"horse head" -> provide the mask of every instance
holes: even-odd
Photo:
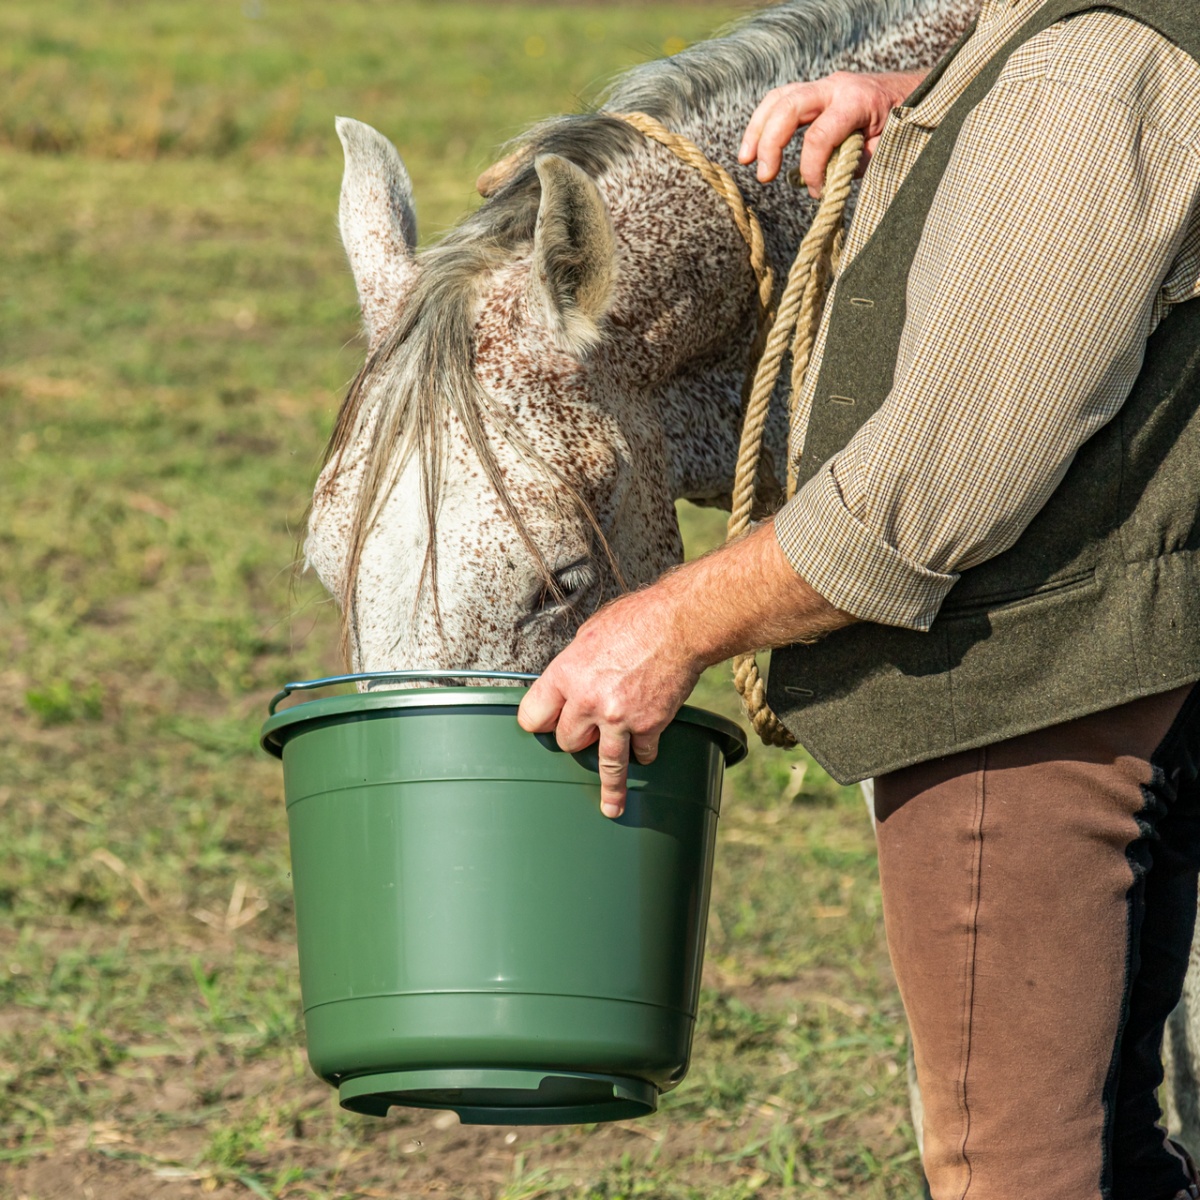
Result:
[[[339,213],[341,233],[357,286],[368,340],[367,358],[340,411],[311,509],[305,555],[342,609],[347,654],[354,669],[375,671],[411,667],[540,670],[569,641],[582,618],[623,589],[650,582],[682,557],[674,500],[727,504],[737,450],[742,385],[756,328],[757,298],[749,254],[724,202],[697,174],[623,121],[604,111],[546,122],[487,180],[485,204],[432,247],[417,254],[415,209],[409,176],[391,143],[368,125],[338,120],[346,160]],[[796,0],[753,18],[741,31],[628,75],[611,94],[614,107],[642,110],[691,136],[730,168],[761,219],[778,276],[812,216],[806,199],[782,189],[764,190],[732,161],[748,114],[769,86],[851,63],[868,66],[873,45],[883,68],[925,58],[955,35],[972,0]],[[769,426],[761,484],[765,503],[777,500],[786,446],[786,406],[779,403]],[[925,34],[895,36],[904,21]]]
[[[539,669],[568,641],[581,618],[623,588],[651,580],[681,557],[662,428],[646,399],[670,363],[691,353],[686,344],[647,347],[645,321],[621,279],[631,272],[597,181],[571,160],[551,152],[538,154],[498,201],[501,211],[418,257],[411,186],[401,159],[387,140],[367,126],[343,119],[338,124],[347,159],[340,206],[340,228],[358,288],[369,344],[367,363],[350,390],[314,498],[305,553],[344,611],[350,658],[364,670],[419,666]],[[496,226],[524,220],[524,231]]]

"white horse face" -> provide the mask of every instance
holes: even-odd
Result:
[[[540,670],[569,641],[581,619],[621,589],[654,579],[682,556],[660,430],[649,416],[622,356],[597,351],[614,291],[617,263],[610,220],[594,181],[562,158],[539,160],[541,198],[531,252],[480,263],[480,255],[435,251],[416,260],[411,186],[397,153],[380,134],[356,122],[338,122],[347,157],[339,220],[360,298],[371,347],[356,405],[317,484],[305,547],[308,559],[347,615],[348,648],[356,670],[385,670],[415,667]]]

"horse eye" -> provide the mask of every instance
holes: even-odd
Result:
[[[577,604],[595,581],[595,571],[587,560],[579,560],[553,572],[554,588],[548,583],[542,583],[528,604],[534,613]]]
[[[564,596],[564,600],[570,601],[577,598],[590,587],[594,579],[594,573],[588,564],[581,564],[572,566],[556,573],[555,577]]]

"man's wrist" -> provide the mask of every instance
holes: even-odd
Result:
[[[657,586],[664,616],[683,658],[699,674],[703,669],[740,653],[801,640],[812,640],[855,619],[836,609],[810,587],[789,562],[778,543],[772,523],[766,522],[740,539],[668,573]]]
[[[889,73],[885,76],[893,108],[902,106],[915,89],[921,84],[929,73],[926,69],[913,71]]]
[[[719,632],[714,637],[712,606],[704,602],[709,585],[703,566],[704,558],[670,570],[660,581],[665,617],[673,642],[679,649],[684,663],[697,677],[708,667],[721,660]]]

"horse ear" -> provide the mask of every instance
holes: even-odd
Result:
[[[599,323],[610,307],[616,275],[616,252],[612,221],[596,183],[581,169],[562,157],[546,154],[535,159],[535,168],[541,181],[542,193],[534,237],[533,269],[530,282],[530,300],[535,313],[550,327],[564,349],[582,355],[595,346],[601,336]]]
[[[345,164],[339,207],[340,232],[356,284],[369,341],[374,346],[397,314],[400,298],[415,272],[413,253],[418,238],[410,177],[397,151],[389,140],[367,124],[343,117],[336,118],[336,130],[344,148]]]

